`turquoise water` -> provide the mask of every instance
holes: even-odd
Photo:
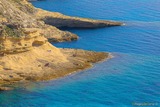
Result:
[[[143,103],[153,104],[156,106],[160,106],[160,36],[160,0],[143,0],[139,1],[131,0],[91,0],[93,1],[85,0],[45,0],[47,1],[32,2],[36,6],[48,10],[61,12],[68,15],[85,17],[97,19],[107,19],[121,21],[127,24],[125,26],[97,29],[84,30],[78,29],[67,29],[70,31],[79,35],[80,37],[79,41],[52,44],[58,47],[80,48],[83,49],[99,51],[112,52],[115,57],[111,60],[96,64],[94,67],[88,70],[81,72],[53,81],[40,82],[32,83],[27,83],[17,84],[16,89],[12,91],[0,93],[0,107],[70,107],[74,106],[79,107],[132,107],[134,103],[142,104]]]

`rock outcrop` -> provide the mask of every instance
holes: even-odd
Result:
[[[100,61],[106,58],[111,58],[111,55],[108,53],[94,52],[81,50],[67,49],[59,49],[50,44],[47,39],[43,36],[43,33],[41,33],[41,29],[35,28],[22,28],[24,29],[19,29],[24,32],[23,36],[19,36],[19,37],[12,35],[14,36],[9,36],[10,34],[8,33],[14,34],[18,31],[13,30],[12,32],[5,29],[2,30],[0,40],[1,45],[0,52],[0,84],[5,84],[17,82],[21,81],[36,80],[45,80],[59,78],[79,70],[82,70],[91,67],[93,62],[94,63]],[[18,32],[18,34],[22,34],[20,33]],[[3,89],[5,88],[0,88]]]
[[[0,57],[0,84],[4,84],[21,81],[27,81],[27,80],[31,81],[54,79],[68,75],[76,71],[82,70],[91,67],[93,63],[104,60],[106,58],[111,58],[111,55],[107,53],[95,52],[81,50],[67,49],[59,49],[51,45],[50,43],[46,42],[45,44],[38,46],[33,46],[31,50],[29,51],[13,54],[8,54],[1,56]]]
[[[78,38],[79,37],[75,34],[71,33],[67,31],[62,31],[53,26],[48,25],[43,22],[44,21],[37,20],[37,18],[35,14],[39,11],[38,10],[25,0],[0,0],[0,21],[1,25],[9,25],[7,24],[13,25],[19,28],[37,28],[41,29],[41,33],[47,38],[50,40],[48,41],[58,42],[69,41],[73,40],[77,40]]]
[[[86,18],[73,17],[67,16],[57,12],[51,12],[40,9],[37,9],[36,15],[38,19],[42,20],[43,21],[47,24],[55,26],[59,28],[63,27],[76,28],[99,28],[104,27],[119,26],[124,24],[120,22],[109,21],[99,20],[88,19]]]
[[[38,46],[45,44],[48,41],[43,35],[42,36],[38,30],[40,29],[27,28],[25,29],[23,29],[24,34],[28,36],[12,37],[8,36],[4,35],[5,36],[0,37],[0,55],[10,54],[14,54],[24,52],[29,51],[33,48],[31,47]],[[6,31],[5,33],[7,33]]]
[[[33,7],[32,4],[29,3],[25,0],[0,0],[0,23],[6,23],[15,24],[20,27],[25,28],[37,28],[41,29],[44,36],[49,39],[49,41],[55,42],[59,42],[77,40],[78,38],[79,37],[75,34],[71,33],[67,31],[62,31],[55,27],[65,27],[84,28],[97,28],[102,27],[119,26],[123,24],[119,22],[107,21],[100,21],[89,19],[74,17],[67,16],[56,12],[50,12],[40,9]]]

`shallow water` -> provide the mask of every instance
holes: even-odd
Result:
[[[88,70],[71,75],[54,81],[50,81],[34,83],[18,84],[16,90],[5,92],[0,92],[0,106],[5,107],[65,107],[69,106],[84,107],[104,107],[108,106],[121,107],[128,107],[133,106],[133,103],[151,103],[160,106],[160,41],[160,6],[159,8],[160,2],[159,0],[143,0],[139,1],[131,0],[100,0],[102,1],[94,0],[91,1],[87,0],[62,0],[45,0],[47,1],[32,2],[36,6],[48,10],[61,12],[68,15],[85,17],[97,19],[108,19],[113,20],[122,21],[127,24],[125,26],[106,28],[98,29],[82,30],[70,29],[68,30],[79,35],[80,39],[77,41],[71,42],[59,43],[53,44],[60,47],[78,48],[97,51],[113,52],[114,58],[108,61],[101,63],[96,64],[94,67]]]

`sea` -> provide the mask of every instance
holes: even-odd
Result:
[[[86,70],[55,80],[29,83],[20,83],[14,86],[16,90],[0,92],[0,107],[133,107],[138,106],[153,107],[160,107],[160,0],[45,0],[43,1],[35,1],[31,3],[38,8],[41,8],[49,11],[60,12],[66,15],[105,20],[113,20],[125,23],[124,26],[94,29],[64,29],[76,34],[80,37],[77,41],[58,43],[52,43],[54,46],[62,48],[75,48],[94,51],[112,52],[114,58],[100,63],[94,64],[93,68]]]

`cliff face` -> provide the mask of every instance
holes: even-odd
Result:
[[[48,38],[50,40],[54,40],[52,41],[57,42],[68,41],[75,40],[79,37],[76,35],[66,31],[62,31],[53,26],[48,25],[43,22],[44,21],[37,20],[37,17],[34,15],[38,12],[36,8],[35,8],[29,3],[25,0],[0,0],[0,26],[6,26],[12,29],[27,28],[37,28],[41,29],[41,34]]]
[[[23,29],[23,32],[28,36],[14,37],[8,37],[4,36],[0,38],[1,47],[0,49],[0,53],[1,55],[10,54],[14,54],[24,52],[31,50],[34,46],[39,46],[44,44],[48,41],[44,36],[40,34],[40,31],[37,31],[40,29],[36,29],[26,28],[28,29]]]
[[[67,16],[56,12],[51,12],[45,11],[41,9],[38,9],[32,6],[33,5],[29,3],[25,0],[0,0],[0,22],[2,25],[11,24],[9,25],[14,25],[14,27],[23,28],[37,28],[41,29],[41,33],[47,38],[50,40],[48,41],[58,42],[69,41],[78,39],[78,36],[72,33],[66,31],[62,31],[56,28],[57,27],[65,27],[84,28],[96,28],[103,27],[118,26],[123,24],[119,22],[107,21],[100,21],[89,19],[74,17]]]

